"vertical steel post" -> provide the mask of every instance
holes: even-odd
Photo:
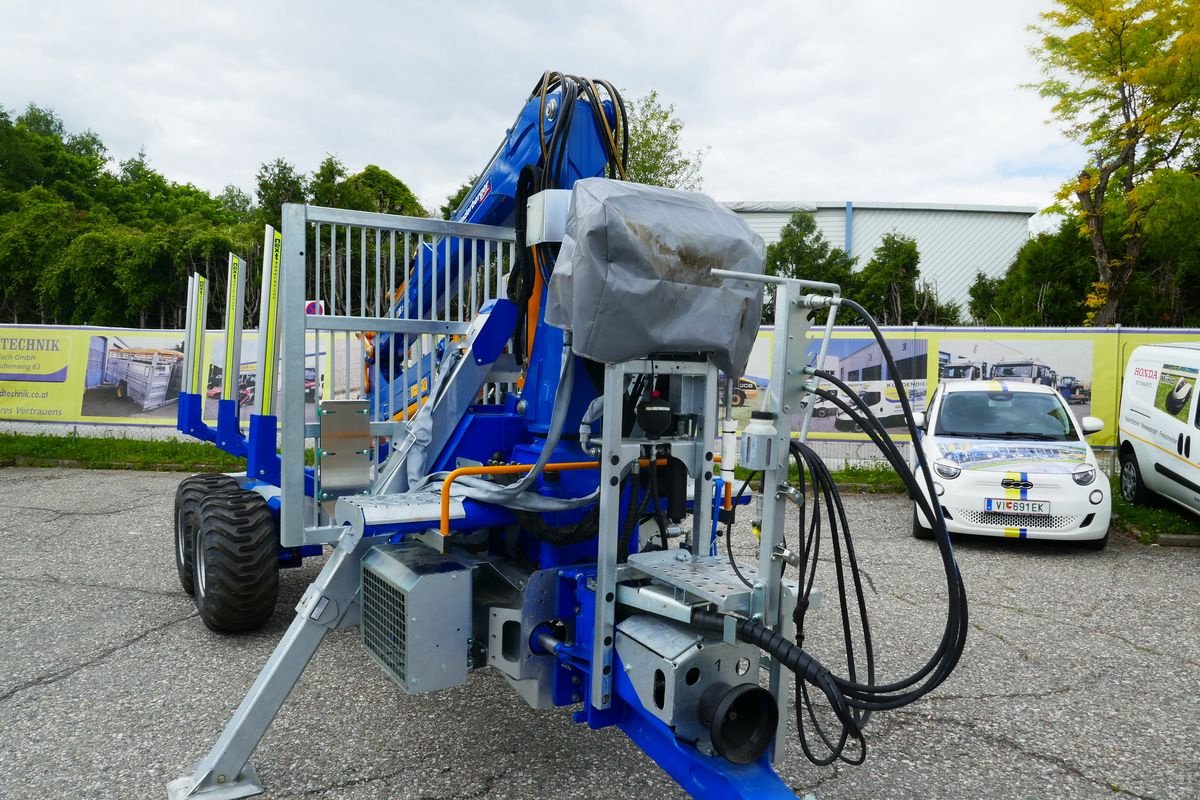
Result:
[[[306,341],[304,306],[306,247],[305,231],[306,219],[304,205],[286,203],[283,207],[283,226],[280,283],[281,376],[279,398],[282,444],[280,537],[283,547],[302,545],[304,539],[305,455],[305,427],[303,381]]]
[[[235,385],[240,381],[241,351],[245,286],[245,271],[242,259],[230,252],[228,260],[227,285],[223,371],[222,400],[234,400]]]
[[[604,395],[605,418],[603,426],[599,502],[600,512],[598,538],[597,571],[595,587],[595,609],[592,646],[591,705],[597,709],[607,709],[611,705],[616,581],[620,519],[620,478],[624,465],[622,450],[624,371],[622,364],[609,364],[605,366]],[[564,357],[574,358],[568,351]]]

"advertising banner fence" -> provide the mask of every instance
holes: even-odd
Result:
[[[11,422],[115,426],[175,426],[184,362],[185,331],[49,326],[4,326],[0,326],[0,420]],[[238,401],[243,419],[248,418],[256,390],[257,333],[251,330],[242,335],[237,354],[227,354],[224,331],[210,329],[204,338],[206,357],[198,361],[206,398],[204,419],[215,422],[217,405],[227,381],[223,364],[238,364],[237,374],[228,378],[230,391],[227,396]],[[317,339],[313,336],[306,360],[305,399],[312,404],[320,392],[332,392],[326,364],[322,364]]]
[[[856,390],[895,438],[905,439],[900,405],[893,378],[901,379],[914,410],[920,411],[939,381],[995,378],[1009,382],[1036,382],[1056,388],[1080,418],[1089,414],[1105,420],[1106,428],[1088,439],[1096,447],[1115,447],[1122,375],[1130,354],[1137,345],[1200,341],[1200,329],[1069,328],[940,328],[936,327],[883,327],[882,331],[899,375],[891,376],[881,349],[867,328],[845,327],[836,329],[823,367]],[[761,401],[772,377],[770,352],[773,330],[765,326],[760,332],[747,369],[734,390],[735,416],[744,422]],[[812,440],[867,442],[868,437],[828,400],[815,400],[809,430]],[[810,359],[816,356],[819,341],[811,340]],[[799,429],[799,418],[793,420],[793,429]]]
[[[183,360],[184,331],[0,325],[0,420],[25,423],[174,426]],[[940,381],[992,378],[1043,383],[1057,388],[1079,417],[1090,414],[1105,420],[1106,429],[1090,438],[1094,446],[1115,446],[1122,372],[1132,350],[1140,344],[1200,341],[1200,329],[1053,329],[892,327],[882,329],[899,375],[917,411]],[[824,365],[861,395],[891,432],[903,439],[899,400],[880,347],[865,328],[837,328]],[[732,390],[736,416],[744,420],[762,401],[771,378],[770,351],[774,331],[766,326],[759,333],[747,370]],[[310,403],[320,396],[354,396],[361,378],[348,369],[333,386],[319,342],[314,338],[306,360],[305,395]],[[828,401],[815,401],[809,435],[816,440],[864,442],[869,438]],[[210,330],[205,338],[208,401],[205,416],[213,419],[226,377],[224,332]],[[254,398],[257,334],[250,330],[242,337],[240,367],[233,390],[247,416]],[[810,350],[814,358],[818,342],[813,339]]]

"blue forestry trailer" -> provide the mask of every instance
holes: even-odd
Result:
[[[231,256],[225,302],[224,376],[214,426],[205,422],[207,285],[192,278],[178,429],[247,460],[244,474],[190,476],[175,497],[175,552],[180,579],[210,629],[230,633],[256,629],[275,612],[280,570],[326,551],[328,559],[297,605],[295,618],[209,753],[167,788],[170,799],[229,800],[264,791],[249,758],[323,638],[331,630],[358,625],[366,652],[407,693],[462,686],[473,668],[494,668],[533,709],[572,706],[575,720],[592,728],[617,727],[696,798],[793,797],[773,768],[787,744],[789,683],[793,683],[800,745],[816,764],[862,761],[869,715],[908,704],[943,682],[958,661],[967,631],[966,597],[938,508],[928,509],[946,578],[948,606],[941,644],[922,668],[903,678],[878,679],[853,543],[831,474],[805,440],[813,404],[820,398],[853,416],[905,479],[916,502],[933,495],[927,464],[913,476],[899,450],[851,390],[821,367],[838,309],[863,315],[891,359],[873,321],[834,285],[763,276],[763,241],[736,216],[701,194],[627,183],[628,119],[620,94],[606,82],[547,71],[537,83],[499,149],[450,221],[285,204],[281,233],[267,229],[252,413],[243,433],[235,380],[241,357],[244,264]],[[804,621],[822,591],[814,586],[823,538],[832,549],[845,641],[831,652],[838,675],[804,645]],[[730,406],[757,332],[764,286],[776,297],[770,385],[740,434]],[[729,546],[732,526],[754,496],[758,556],[740,563]],[[920,435],[904,400],[910,436]]]

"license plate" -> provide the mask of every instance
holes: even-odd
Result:
[[[1046,501],[1040,501],[1013,499],[991,498],[985,498],[985,512],[991,512],[1046,516],[1050,514],[1050,503]]]

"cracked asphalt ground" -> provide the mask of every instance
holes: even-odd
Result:
[[[921,702],[871,719],[865,765],[814,768],[792,741],[779,771],[795,790],[822,798],[1197,798],[1200,790],[1200,548],[1148,548],[1116,536],[1104,553],[1010,541],[963,541],[956,547],[971,602],[971,634],[960,665],[947,682]],[[265,631],[232,639],[207,632],[178,586],[171,551],[171,508],[178,474],[3,468],[0,478],[0,796],[8,798],[164,798],[164,785],[206,753],[291,618],[291,608],[320,565],[284,573],[280,609]],[[407,697],[362,652],[356,629],[329,636],[253,757],[270,797],[343,798],[676,798],[683,793],[639,751],[614,730],[590,731],[571,722],[568,711],[534,712],[524,706],[493,671],[476,671],[464,688]],[[909,537],[909,506],[899,497],[847,496],[847,504],[865,574],[880,678],[896,678],[927,658],[941,630],[945,591],[933,546]],[[806,643],[817,656],[836,666],[837,614],[829,605],[810,614]],[[735,549],[748,555],[752,539],[741,531]]]

